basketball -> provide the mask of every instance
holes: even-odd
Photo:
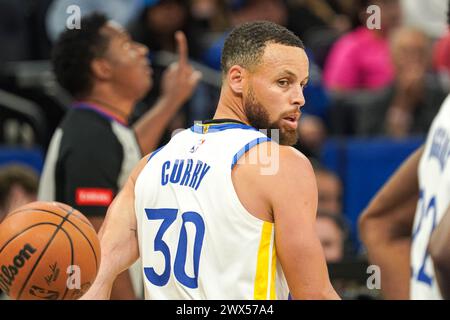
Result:
[[[80,298],[89,288],[95,279],[100,263],[100,244],[96,233],[93,227],[86,217],[78,211],[67,205],[56,202],[34,202],[19,208],[8,214],[0,225],[0,289],[12,299],[23,300],[72,300]]]

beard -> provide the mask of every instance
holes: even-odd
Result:
[[[251,126],[259,130],[265,130],[267,131],[266,135],[281,145],[286,145],[290,146],[295,145],[298,139],[297,131],[290,128],[286,128],[280,125],[282,119],[281,115],[277,121],[271,122],[267,111],[258,100],[257,100],[251,87],[250,87],[247,94],[247,97],[244,102],[244,108],[245,114]],[[278,138],[276,135],[272,138],[272,133],[278,133]]]

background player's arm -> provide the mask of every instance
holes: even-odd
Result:
[[[317,188],[313,170],[307,158],[297,151],[289,147],[280,147],[280,163],[278,172],[272,177],[273,181],[267,185],[267,194],[270,200],[275,224],[275,238],[277,253],[288,283],[291,295],[295,299],[340,299],[330,282],[327,267],[322,247],[315,228],[317,205]],[[274,184],[278,188],[273,188]]]
[[[450,252],[449,248],[450,240],[450,206],[444,216],[432,234],[429,246],[429,250],[433,263],[437,281],[442,295],[444,299],[450,299]]]
[[[423,146],[412,154],[400,167],[372,200],[361,216],[359,222],[360,236],[367,249],[370,262],[380,267],[382,284],[381,289],[385,299],[409,299],[410,262],[411,233],[419,192],[417,171],[420,159],[423,152]]]
[[[134,206],[134,188],[136,179],[140,172],[147,162],[148,157],[144,157],[134,169],[124,187],[116,197],[109,207],[106,217],[99,234],[101,249],[101,264],[96,279],[90,289],[83,297],[83,299],[109,299],[113,283],[116,277],[123,271],[129,268],[139,257],[139,252],[137,234],[137,224]]]

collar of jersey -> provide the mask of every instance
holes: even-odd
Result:
[[[73,104],[73,108],[90,110],[111,121],[114,121],[128,128],[128,124],[123,121],[119,118],[113,114],[97,104],[94,104],[90,102],[89,103],[84,101],[78,101]]]
[[[215,119],[213,120],[207,120],[200,123],[196,123],[190,128],[192,132],[203,134],[217,132],[230,129],[236,129],[253,130],[258,131],[254,128],[239,121],[231,119]]]

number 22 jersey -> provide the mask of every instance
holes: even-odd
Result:
[[[442,299],[435,275],[432,260],[427,250],[431,234],[442,218],[450,204],[450,166],[448,162],[448,158],[450,153],[450,96],[448,96],[443,103],[430,128],[423,153],[419,163],[418,173],[419,185],[419,198],[415,215],[412,233],[411,256],[411,268],[410,295],[411,299]]]

